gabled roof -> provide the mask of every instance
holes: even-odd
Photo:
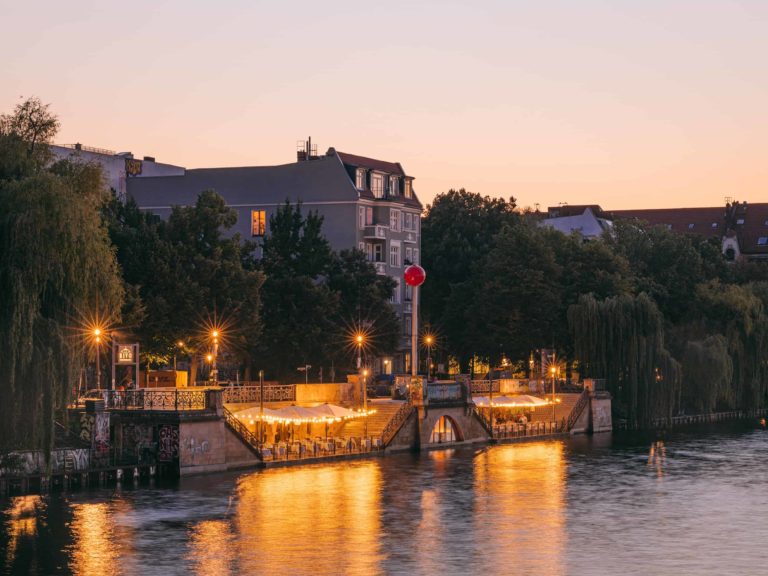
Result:
[[[400,163],[393,163],[337,151],[336,153],[343,163],[347,165],[358,167],[371,169],[405,177],[406,175]]]
[[[701,208],[646,209],[634,210],[618,210],[610,212],[613,218],[634,219],[645,221],[652,225],[661,225],[677,232],[702,234],[708,236],[723,236],[726,230],[725,211],[724,207],[707,207]]]

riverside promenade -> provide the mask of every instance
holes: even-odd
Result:
[[[355,383],[148,389],[128,391],[100,391],[99,395],[70,406],[68,427],[59,430],[61,448],[54,451],[48,463],[40,452],[21,452],[10,455],[0,472],[0,495],[106,485],[124,482],[137,484],[157,478],[193,475],[237,469],[278,466],[379,456],[396,451],[441,449],[462,444],[523,441],[527,439],[588,432],[591,425],[605,415],[605,400],[588,393],[559,395],[563,401],[554,407],[532,412],[525,423],[513,422],[502,408],[486,409],[476,407],[471,396],[484,385],[464,382],[425,382],[418,380],[411,383],[406,399],[384,398],[362,399]],[[287,420],[258,423],[238,416],[256,410],[278,411],[287,406],[312,407],[330,403],[355,409],[366,403],[369,411],[362,418],[315,421]]]

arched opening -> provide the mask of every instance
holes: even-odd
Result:
[[[432,430],[430,438],[430,443],[445,443],[456,442],[459,438],[459,433],[452,419],[446,416],[440,416]]]

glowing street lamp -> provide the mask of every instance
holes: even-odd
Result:
[[[93,329],[93,334],[96,350],[96,385],[97,389],[101,389],[100,382],[100,352],[101,338],[102,330],[98,327]]]
[[[425,336],[424,341],[427,347],[427,381],[429,381],[431,377],[431,349],[434,339],[432,335],[429,334]]]
[[[363,387],[363,399],[364,421],[364,437],[367,438],[368,429],[367,428],[367,388],[366,383],[368,374],[368,370],[364,369],[362,373],[363,375],[362,383]]]
[[[553,365],[550,369],[552,376],[552,421],[555,422],[555,406],[556,402],[555,395],[555,385],[556,367]]]
[[[219,347],[219,331],[215,328],[211,333],[211,337],[213,341],[213,349],[211,373],[211,378],[215,387],[218,383],[217,359]]]

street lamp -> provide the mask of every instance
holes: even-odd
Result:
[[[425,341],[427,348],[427,381],[429,381],[431,376],[431,349],[434,339],[432,335],[425,335]]]
[[[555,385],[556,367],[552,366],[550,370],[552,375],[552,421],[555,422],[555,405],[556,401],[555,396]]]
[[[218,385],[218,381],[217,360],[219,345],[219,331],[215,329],[210,333],[214,343],[212,361],[211,377],[214,386]]]
[[[96,350],[96,385],[97,389],[101,389],[100,382],[100,352],[101,336],[102,332],[100,328],[93,328],[93,334]]]
[[[367,428],[367,389],[366,382],[368,374],[368,370],[364,369],[362,373],[363,375],[362,383],[363,387],[363,399],[364,421],[364,436],[367,440],[368,429]]]

